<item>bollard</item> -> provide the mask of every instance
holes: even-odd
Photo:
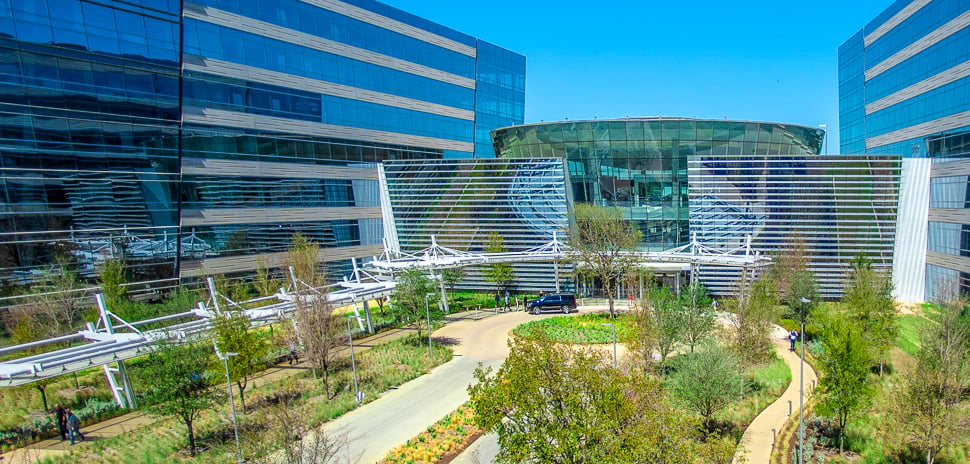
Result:
[[[774,448],[776,440],[776,429],[772,428],[773,439],[772,444],[772,448]]]
[[[788,416],[790,417],[792,414],[792,400],[788,400],[789,410]]]

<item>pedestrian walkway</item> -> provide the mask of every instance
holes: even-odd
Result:
[[[780,327],[776,327],[772,334],[773,345],[778,356],[786,362],[792,373],[792,381],[782,395],[759,414],[744,432],[741,442],[743,449],[735,455],[734,464],[738,463],[738,458],[743,455],[746,462],[754,464],[768,463],[774,446],[774,439],[775,431],[780,431],[789,418],[789,414],[797,416],[799,405],[799,380],[800,360],[799,353],[789,351],[788,333]],[[810,397],[817,378],[816,371],[806,362],[804,383],[805,401]]]
[[[113,418],[81,427],[81,433],[90,441],[121,435],[137,428],[153,423],[155,419],[142,411],[136,411]],[[69,441],[62,441],[58,437],[38,442],[0,455],[0,460],[5,463],[31,463],[43,458],[54,457],[66,454],[71,448]],[[304,362],[300,362],[293,365],[282,364],[273,366],[257,373],[251,380],[254,386],[276,381],[302,372],[310,367]],[[416,329],[410,328],[401,328],[386,331],[354,341],[355,352],[360,353],[374,347],[415,333]],[[446,319],[454,319],[488,317],[493,313],[483,311],[480,315],[466,316],[462,313],[451,315]]]

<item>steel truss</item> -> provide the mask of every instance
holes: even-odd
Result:
[[[345,279],[334,287],[312,287],[294,277],[292,291],[283,288],[275,295],[240,302],[236,302],[217,292],[212,278],[207,279],[210,299],[181,313],[135,322],[127,322],[109,310],[101,294],[95,295],[100,317],[96,324],[88,323],[85,329],[73,334],[7,347],[0,348],[0,356],[17,356],[0,364],[0,387],[13,387],[102,365],[116,400],[121,407],[134,407],[134,399],[123,361],[154,351],[161,342],[183,343],[211,338],[212,319],[226,311],[231,311],[248,317],[255,328],[292,318],[296,299],[311,299],[324,297],[333,305],[352,305],[359,317],[358,302],[363,304],[368,331],[373,331],[366,300],[389,297],[396,285],[394,281],[379,281],[359,268],[354,260],[354,271],[350,279]],[[28,354],[34,348],[63,343],[73,346],[39,354]],[[255,309],[245,309],[250,304],[261,303],[274,302]],[[160,328],[144,329],[153,325],[164,325]]]

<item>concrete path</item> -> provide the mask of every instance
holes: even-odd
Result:
[[[789,401],[791,401],[791,413],[797,417],[799,404],[799,385],[800,354],[789,351],[788,333],[780,327],[776,327],[772,334],[773,344],[779,357],[783,359],[792,371],[792,381],[782,395],[759,414],[744,432],[741,442],[744,447],[743,454],[747,463],[756,464],[768,463],[774,444],[774,435],[772,430],[780,431],[784,424],[789,419]],[[810,397],[817,378],[815,370],[806,362],[804,382],[805,402]],[[734,464],[738,462],[739,453],[733,461]]]
[[[512,328],[522,323],[537,318],[522,312],[502,313],[480,321],[467,320],[450,324],[434,332],[432,337],[439,343],[451,344],[455,354],[452,361],[435,369],[429,374],[409,382],[385,394],[380,398],[332,421],[324,427],[325,433],[343,435],[350,438],[350,442],[341,452],[339,459],[352,462],[374,463],[384,458],[390,450],[412,438],[468,400],[467,386],[473,381],[473,372],[480,364],[498,368],[508,355],[507,339]]]

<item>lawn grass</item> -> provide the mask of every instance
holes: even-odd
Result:
[[[737,434],[735,438],[739,439],[744,430],[762,410],[775,401],[786,389],[792,378],[792,373],[787,364],[781,359],[776,357],[772,361],[749,369],[746,373],[746,385],[744,396],[739,400],[720,413],[717,417],[720,421],[733,423]]]
[[[911,356],[915,356],[920,346],[920,335],[926,333],[930,327],[935,323],[925,318],[917,315],[907,314],[897,316],[896,320],[896,324],[899,330],[899,334],[895,345]]]
[[[631,331],[631,316],[621,315],[612,319],[606,312],[573,316],[561,316],[534,320],[518,326],[514,329],[513,333],[518,336],[528,336],[534,329],[542,332],[558,342],[578,344],[604,344],[613,342],[613,332],[610,326],[601,325],[605,323],[615,324],[617,339],[623,341]]]

